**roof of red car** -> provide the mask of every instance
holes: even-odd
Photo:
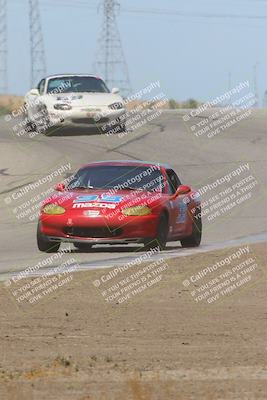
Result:
[[[106,161],[93,162],[82,166],[85,167],[95,165],[114,165],[114,166],[124,165],[141,166],[139,165],[146,166],[158,166],[167,169],[171,168],[168,164],[153,162],[148,161],[132,160],[104,160]]]

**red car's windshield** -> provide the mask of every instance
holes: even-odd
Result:
[[[80,169],[68,186],[69,191],[78,188],[89,188],[112,189],[119,190],[128,189],[145,190],[153,192],[162,192],[164,187],[165,180],[159,167],[155,165],[147,166],[132,166],[121,165],[117,166],[103,165],[98,166],[92,166]]]

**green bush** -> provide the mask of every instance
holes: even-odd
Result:
[[[0,107],[0,116],[8,114],[10,111],[7,107],[1,106]]]
[[[172,109],[177,109],[178,108],[178,104],[177,103],[174,99],[170,99],[169,102],[169,108]]]
[[[194,99],[191,98],[189,99],[183,104],[184,108],[192,109],[197,108],[198,108],[198,102]]]

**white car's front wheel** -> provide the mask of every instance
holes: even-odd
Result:
[[[37,129],[36,129],[38,133],[46,134],[50,126],[50,120],[48,112],[46,107],[45,106],[41,109],[40,113],[40,117],[38,119],[37,124],[36,122]]]
[[[38,118],[33,118],[33,119],[30,117],[28,111],[25,116],[26,120],[27,129],[29,132],[33,132],[45,134],[47,130],[49,127],[49,116],[46,108],[43,108],[41,112],[38,113]]]

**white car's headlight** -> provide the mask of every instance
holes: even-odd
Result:
[[[72,109],[72,106],[70,104],[64,103],[59,103],[54,105],[54,109],[59,110],[65,110],[67,111]]]
[[[115,110],[123,109],[124,107],[123,103],[119,102],[115,102],[117,103],[114,103],[110,105],[109,106],[110,109]]]

